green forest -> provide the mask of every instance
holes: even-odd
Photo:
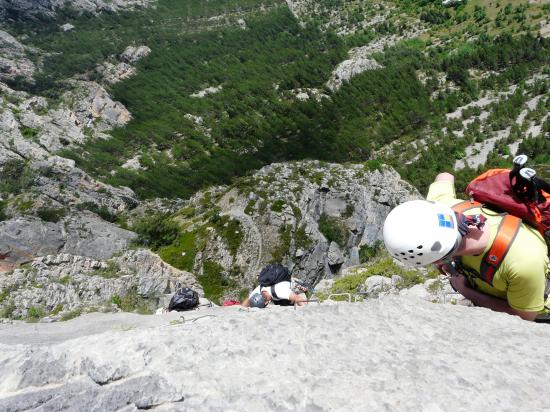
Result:
[[[419,19],[430,28],[429,35],[400,42],[373,56],[383,68],[359,74],[333,94],[325,85],[336,65],[347,58],[347,52],[380,36],[398,34],[408,28],[407,20],[390,13],[386,22],[342,37],[323,28],[324,18],[321,13],[302,25],[281,1],[196,1],[159,0],[156,8],[118,14],[80,15],[68,9],[56,20],[31,25],[14,22],[14,31],[29,33],[29,43],[49,52],[34,84],[15,79],[10,86],[44,95],[55,102],[67,87],[66,77],[83,74],[95,80],[95,66],[132,45],[147,45],[154,51],[137,65],[138,75],[110,87],[110,93],[131,111],[133,118],[127,126],[111,131],[111,139],[91,139],[82,146],[61,153],[75,160],[78,166],[109,183],[131,187],[141,197],[187,197],[208,185],[225,183],[271,162],[309,158],[337,162],[378,160],[377,150],[398,140],[404,150],[416,150],[406,143],[425,138],[439,143],[429,145],[412,164],[404,164],[389,154],[379,159],[394,166],[403,177],[424,191],[437,172],[450,170],[469,144],[485,138],[473,126],[462,138],[444,139],[439,130],[448,125],[444,115],[475,99],[486,90],[501,90],[513,84],[521,84],[535,72],[548,71],[550,40],[531,34],[528,8],[514,3],[482,6],[473,1],[448,8],[426,0],[399,0],[393,9]],[[493,112],[490,122],[496,128],[506,126],[524,101],[519,96]],[[524,140],[520,148],[541,163],[548,162],[548,140],[541,137]],[[347,7],[348,23],[371,11],[354,2],[324,1],[319,7]],[[316,90],[330,97],[303,101],[289,97],[294,89]],[[121,169],[122,163],[138,154],[144,170]],[[444,73],[457,87],[439,90],[436,74]],[[78,29],[69,33],[59,32],[59,23],[69,21]],[[478,171],[465,168],[459,174],[459,183],[464,182]],[[220,91],[198,98],[191,95],[211,86]],[[501,151],[488,158],[489,166],[503,162]],[[486,78],[473,78],[472,69],[492,73]],[[229,23],[240,17],[246,21],[246,30]],[[224,13],[227,24],[217,25],[214,17]],[[428,74],[425,82],[419,81],[419,70]],[[202,118],[202,126],[198,128],[193,116]]]

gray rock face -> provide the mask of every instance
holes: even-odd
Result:
[[[332,290],[334,283],[334,279],[323,279],[316,285],[314,291],[316,294],[320,294],[329,295],[332,291]]]
[[[142,317],[119,314],[93,314],[59,324],[3,325],[0,329],[0,361],[3,377],[0,383],[0,409],[9,411],[36,410],[104,410],[134,411],[142,408],[169,411],[194,410],[341,410],[344,403],[349,410],[483,411],[490,405],[503,405],[513,411],[541,411],[550,400],[545,377],[550,358],[547,348],[550,332],[548,326],[523,321],[518,318],[480,308],[467,308],[392,297],[358,304],[314,305],[296,311],[284,308],[245,312],[228,308],[211,309],[210,316],[193,321],[198,315],[185,315],[191,321],[169,326],[172,316]],[[266,377],[264,368],[275,359],[277,364]],[[94,330],[99,322],[106,326],[95,334],[81,329]],[[491,341],[491,351],[460,349],[485,347]],[[265,340],[265,329],[257,325],[269,325],[270,338]],[[476,389],[482,381],[484,391]]]
[[[54,153],[72,144],[79,144],[85,142],[85,137],[81,125],[74,112],[66,108],[62,108],[49,111],[43,115],[39,115],[30,109],[19,116],[19,130],[24,128],[36,130],[37,134],[35,142],[42,148],[48,152]]]
[[[363,290],[367,293],[369,297],[373,297],[378,296],[381,292],[385,292],[390,290],[393,286],[393,282],[391,278],[386,277],[377,275],[367,278],[363,286]]]
[[[344,262],[344,258],[340,249],[337,243],[335,242],[331,242],[329,248],[327,256],[327,263],[331,266],[336,266],[340,265]]]
[[[74,9],[97,14],[104,11],[110,12],[114,12],[131,9],[138,7],[146,7],[155,2],[155,0],[0,0],[0,14],[3,18],[14,17],[35,18],[41,16],[46,16],[53,17],[58,9],[69,6]]]
[[[197,291],[202,297],[203,293],[202,287],[198,282],[193,274],[175,268],[162,261],[158,255],[144,249],[126,251],[122,256],[112,259],[120,265],[122,271],[133,273],[139,278],[138,288],[137,290],[140,295],[147,296],[152,296],[159,293],[167,294],[174,292],[177,285],[190,287]]]
[[[131,64],[135,63],[145,57],[151,53],[151,49],[146,46],[138,46],[136,47],[132,46],[128,46],[122,54],[121,53],[120,59],[124,62]]]
[[[97,259],[107,259],[127,248],[130,242],[136,235],[132,232],[120,228],[103,220],[92,213],[75,213],[57,223],[45,222],[38,218],[29,216],[15,218],[0,223],[0,252],[4,265],[17,265],[47,254],[68,253],[85,256]]]
[[[64,99],[73,103],[71,105],[80,124],[90,127],[93,125],[96,130],[103,131],[116,127],[125,125],[131,118],[130,112],[119,102],[113,101],[104,88],[96,83],[81,81],[73,81],[74,89],[67,93],[64,97]]]
[[[27,262],[37,256],[48,254],[55,254],[62,248],[65,242],[61,227],[55,223],[45,222],[37,218],[23,217],[0,222],[0,254],[3,256],[4,264],[10,263],[15,264]]]
[[[42,316],[50,314],[47,320],[58,320],[71,311],[117,310],[114,297],[123,298],[129,294],[143,300],[142,303],[130,301],[125,305],[143,305],[150,310],[156,309],[160,302],[164,303],[164,295],[174,293],[177,285],[192,287],[202,296],[202,288],[193,275],[187,272],[176,269],[165,263],[153,252],[142,250],[130,250],[119,256],[105,261],[65,253],[43,256],[32,261],[28,267],[17,269],[10,274],[0,277],[0,290],[10,291],[0,304],[0,311],[10,307],[10,317],[28,317],[30,308],[41,308]]]
[[[357,55],[340,63],[334,71],[331,77],[327,83],[328,88],[333,91],[340,89],[342,85],[353,77],[367,70],[375,70],[383,67],[374,59]]]
[[[135,233],[118,227],[103,220],[91,213],[85,213],[71,216],[62,223],[65,225],[66,235],[65,242],[60,252],[93,257],[99,259],[107,259],[124,250],[128,247],[130,241],[136,237]]]
[[[110,62],[106,62],[97,68],[98,73],[102,76],[105,82],[112,85],[131,77],[136,74],[136,69],[128,63],[122,63],[114,64]]]
[[[35,66],[26,56],[26,52],[27,48],[19,42],[12,36],[8,33],[0,30],[0,79],[12,79],[18,76],[22,76],[28,78],[32,76],[35,70]]]

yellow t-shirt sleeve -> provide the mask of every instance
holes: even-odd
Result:
[[[428,191],[427,200],[444,203],[456,202],[456,195],[455,188],[453,183],[449,181],[439,181],[431,184]]]

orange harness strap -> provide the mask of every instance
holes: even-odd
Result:
[[[507,214],[509,215],[504,215],[497,232],[496,236],[490,249],[483,257],[480,268],[480,277],[486,282],[491,285],[495,274],[509,250],[511,245],[519,230],[522,221],[520,218]]]
[[[482,208],[483,205],[480,203],[475,201],[471,201],[467,200],[459,203],[451,207],[456,213],[463,213],[468,210],[475,208]]]

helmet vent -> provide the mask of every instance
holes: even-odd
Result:
[[[423,256],[423,253],[418,253],[417,256]]]
[[[412,250],[408,250],[409,253],[412,254],[415,252]]]
[[[442,244],[438,241],[437,241],[432,245],[431,250],[433,252],[437,252],[441,250],[442,246]]]
[[[417,245],[417,249],[422,249],[423,247],[423,245],[419,245],[418,247]]]

